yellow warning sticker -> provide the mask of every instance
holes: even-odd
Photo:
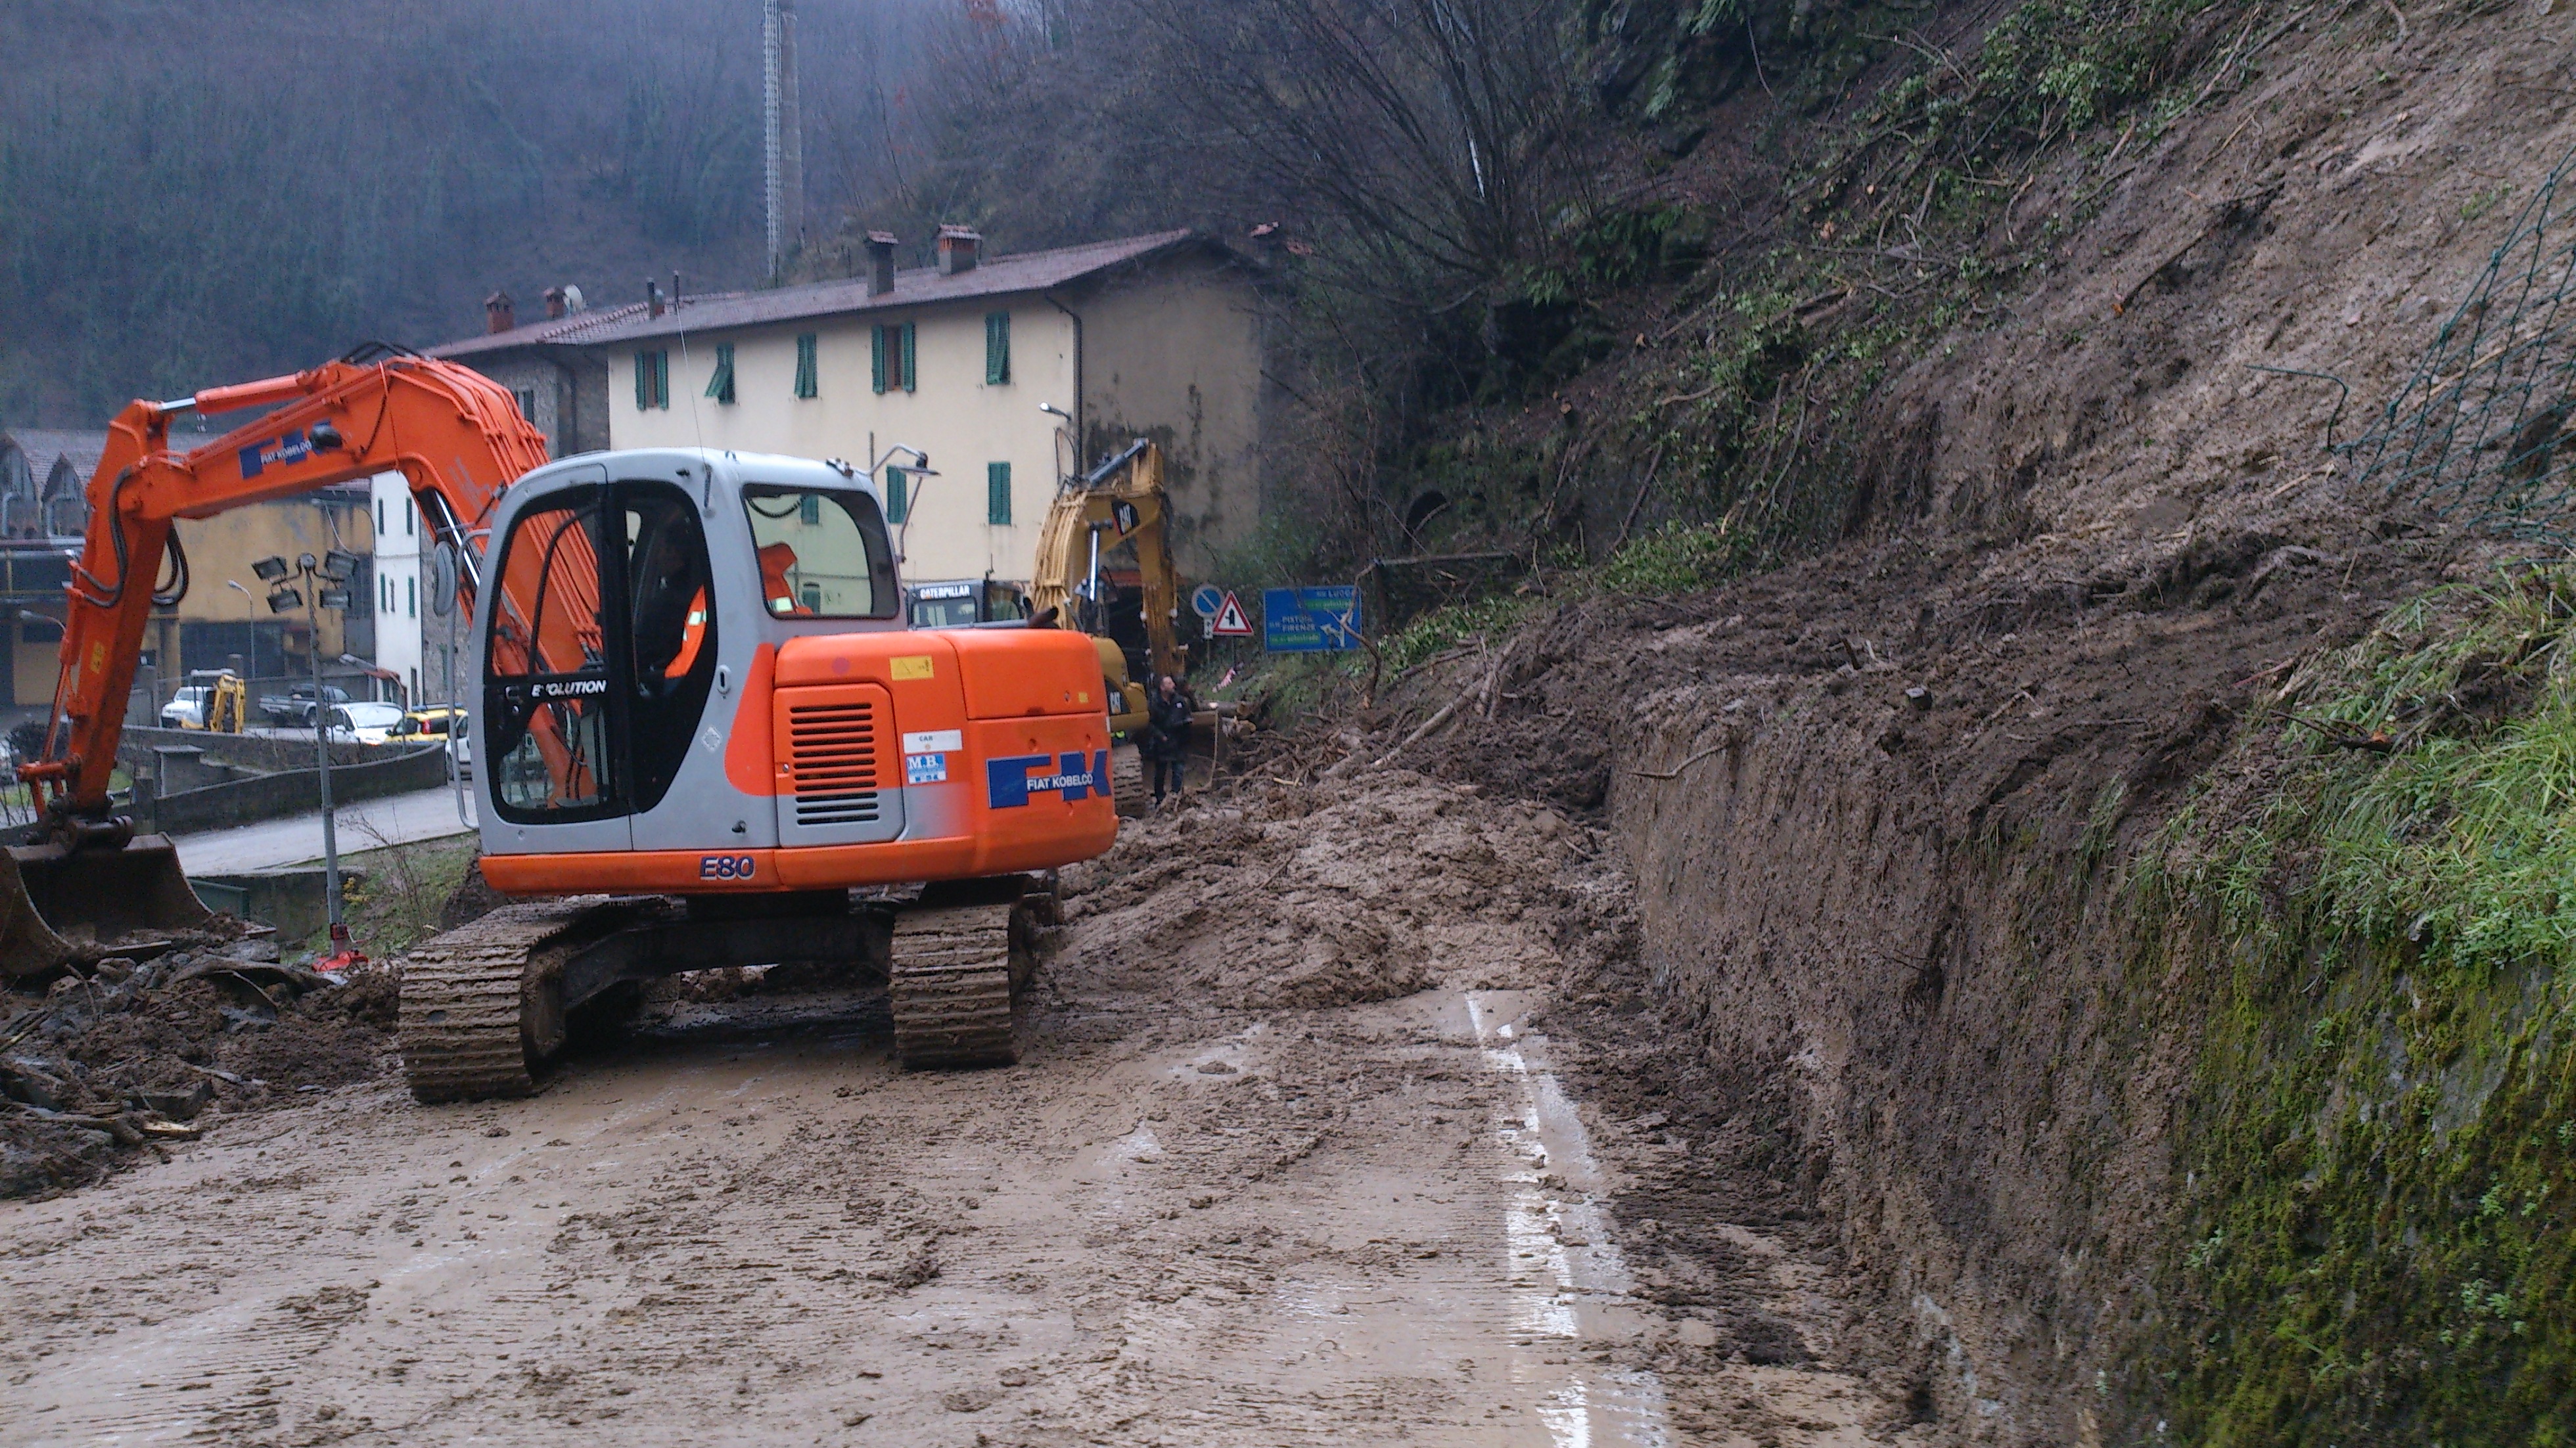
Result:
[[[896,681],[927,680],[934,677],[932,656],[900,656],[890,659],[890,678]]]

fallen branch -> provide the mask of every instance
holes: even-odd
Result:
[[[1454,720],[1464,705],[1487,694],[1498,678],[1503,660],[1511,651],[1507,648],[1496,660],[1485,676],[1436,712],[1391,749],[1364,768],[1369,771],[1384,768],[1407,749],[1432,736]]]
[[[1643,778],[1667,781],[1677,779],[1694,764],[1712,755],[1723,752],[1729,747],[1725,742],[1704,748],[1688,757],[1669,771],[1658,771],[1632,768],[1625,772]]]

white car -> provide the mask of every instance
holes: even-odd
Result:
[[[189,684],[178,689],[171,701],[162,707],[159,716],[161,726],[167,728],[203,728],[205,724],[205,712],[211,692],[209,687]]]
[[[336,741],[352,741],[368,745],[383,745],[391,740],[397,727],[406,719],[407,713],[400,705],[380,702],[352,702],[335,707],[331,712],[331,737]]]

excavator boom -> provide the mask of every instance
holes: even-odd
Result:
[[[1106,632],[1099,600],[1086,596],[1098,558],[1121,543],[1132,542],[1142,583],[1142,617],[1152,672],[1179,674],[1185,665],[1172,628],[1179,588],[1166,534],[1168,505],[1163,486],[1163,457],[1157,443],[1140,439],[1083,477],[1065,483],[1044,521],[1031,590],[1031,608],[1042,613],[1049,609],[1095,633]]]
[[[206,390],[176,402],[132,402],[117,416],[89,491],[90,525],[66,595],[60,666],[45,754],[17,768],[43,804],[44,843],[10,848],[0,869],[0,977],[32,977],[214,923],[190,889],[166,840],[132,838],[131,824],[112,815],[109,788],[145,628],[153,607],[176,604],[190,581],[174,523],[390,471],[403,473],[436,539],[458,548],[460,591],[471,598],[479,559],[471,537],[511,481],[548,460],[544,441],[498,385],[453,364],[406,355],[338,361],[295,375]],[[169,420],[184,412],[218,413],[254,407],[273,410],[213,441],[180,453],[170,446]]]
[[[545,441],[500,386],[456,364],[404,355],[365,361],[338,361],[295,375],[206,390],[176,402],[133,401],[117,416],[89,492],[91,521],[67,597],[61,664],[45,758],[20,764],[19,774],[42,793],[50,823],[66,845],[108,829],[108,788],[143,636],[153,606],[173,604],[189,583],[184,552],[174,547],[173,523],[392,471],[402,472],[436,539],[459,549],[461,588],[471,597],[477,555],[469,536],[511,481],[548,460]],[[169,447],[169,420],[184,411],[215,413],[259,406],[275,410],[183,454]],[[167,592],[157,582],[166,561],[173,565]]]

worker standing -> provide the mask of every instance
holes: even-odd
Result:
[[[1167,779],[1171,795],[1178,796],[1184,790],[1188,736],[1196,703],[1180,679],[1169,673],[1158,675],[1148,705],[1148,724],[1139,750],[1152,765],[1152,790],[1157,808],[1165,800]]]

